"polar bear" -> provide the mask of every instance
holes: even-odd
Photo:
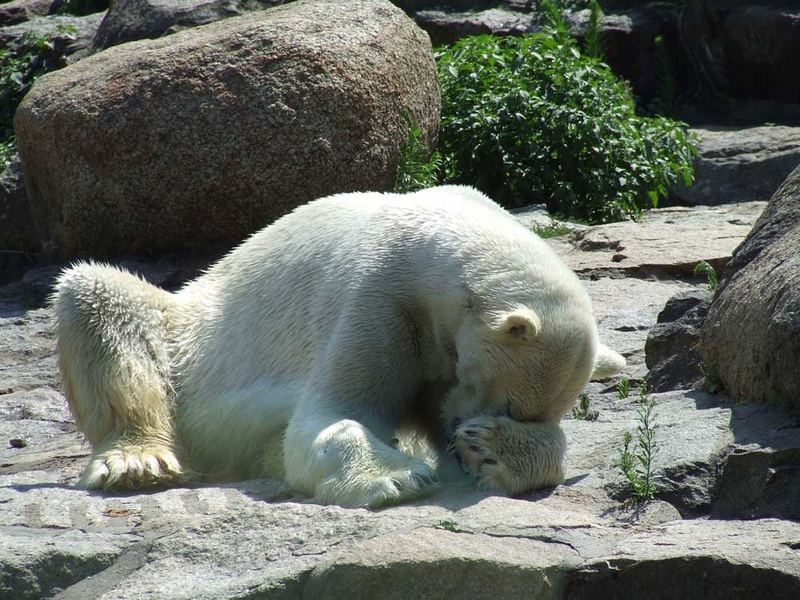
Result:
[[[65,270],[57,281],[54,302],[62,384],[76,422],[94,449],[79,484],[87,489],[173,485],[190,480],[222,481],[259,477],[282,477],[297,491],[325,504],[378,507],[426,495],[437,487],[437,455],[423,449],[447,445],[479,483],[510,495],[562,482],[566,441],[559,423],[591,376],[606,377],[623,368],[624,358],[599,343],[590,300],[578,279],[544,242],[484,195],[469,187],[445,186],[407,194],[355,193],[335,195],[309,203],[261,230],[176,293],[166,292],[121,269],[89,262]],[[400,441],[398,430],[415,432]],[[424,437],[428,446],[411,442]]]

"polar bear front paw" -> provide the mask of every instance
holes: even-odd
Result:
[[[463,468],[477,479],[478,486],[514,494],[562,483],[564,476],[564,458],[566,443],[563,433],[557,424],[547,423],[519,422],[506,417],[478,416],[465,421],[458,426],[453,435],[452,448],[458,456]]]
[[[436,490],[439,482],[436,472],[424,462],[409,468],[392,470],[381,474],[369,473],[360,473],[344,479],[332,477],[320,483],[315,499],[324,504],[336,504],[341,506],[379,508],[418,498],[429,494]]]
[[[490,489],[505,490],[504,484],[508,479],[508,468],[499,457],[495,442],[498,435],[498,423],[496,417],[482,416],[470,419],[464,422],[455,430],[452,443],[452,448],[458,456],[462,468],[477,480],[479,487],[487,487]]]
[[[177,484],[183,479],[183,471],[179,462],[173,451],[163,444],[133,443],[118,442],[96,451],[80,478],[79,486],[88,489],[132,489]]]

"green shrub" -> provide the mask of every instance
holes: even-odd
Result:
[[[58,36],[66,39],[74,35],[74,27],[59,27],[54,37],[50,37],[30,32],[24,34],[19,42],[0,49],[0,171],[4,168],[15,151],[15,141],[13,129],[13,117],[18,105],[37,77],[46,72],[65,66],[64,56],[54,43],[54,38]]]
[[[4,139],[0,139],[0,174],[4,171],[11,161],[16,153],[16,138],[13,134]]]
[[[566,225],[560,224],[554,221],[547,225],[534,226],[531,230],[543,239],[549,239],[565,235],[570,233],[574,230]]]
[[[562,32],[552,31],[518,37],[477,36],[463,39],[451,47],[436,53],[443,104],[439,149],[442,154],[444,177],[449,181],[472,184],[510,208],[544,201],[550,211],[595,223],[640,215],[644,208],[655,205],[678,180],[688,185],[692,180],[692,159],[696,152],[684,124],[664,118],[638,117],[630,91],[599,59],[582,56],[576,43]]]
[[[411,192],[434,186],[438,183],[441,161],[438,151],[431,153],[428,144],[424,139],[424,131],[417,125],[408,119],[408,133],[406,142],[401,151],[401,158],[395,173],[395,182],[392,190],[399,193]]]

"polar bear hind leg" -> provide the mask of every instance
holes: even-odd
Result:
[[[170,311],[177,303],[172,295],[123,270],[93,263],[82,263],[63,272],[58,280],[54,297],[59,358],[62,383],[69,405],[79,427],[93,447],[93,455],[78,484],[88,489],[134,488],[175,483],[182,479],[183,473],[176,452],[166,335]]]

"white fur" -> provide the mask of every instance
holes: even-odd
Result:
[[[327,504],[379,506],[426,494],[436,486],[435,453],[419,450],[422,430],[443,431],[465,467],[483,483],[510,494],[562,481],[565,440],[558,424],[590,377],[596,360],[603,377],[625,364],[622,358],[598,343],[590,301],[580,282],[547,245],[483,195],[466,187],[440,187],[406,195],[369,193],[336,195],[308,204],[256,234],[176,294],[170,294],[118,269],[89,263],[77,265],[60,276],[55,298],[62,377],[73,414],[96,451],[81,481],[90,488],[169,484],[193,477],[219,480],[263,476],[284,477],[295,489]],[[398,432],[415,420],[413,442],[396,439]]]

